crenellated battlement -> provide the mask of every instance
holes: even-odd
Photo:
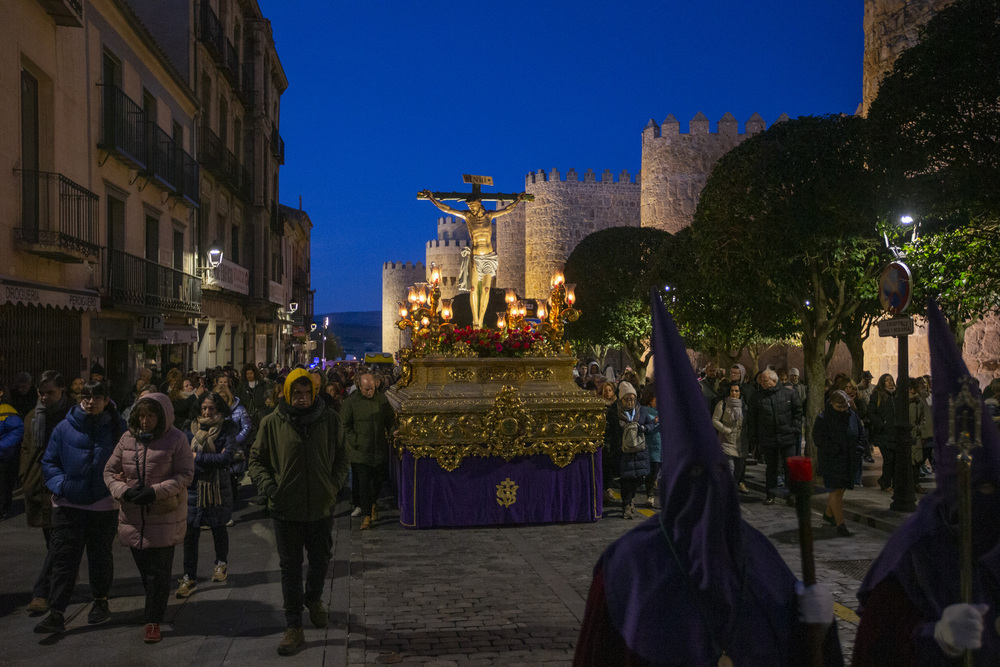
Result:
[[[468,247],[472,244],[469,240],[461,239],[434,239],[426,242],[426,249],[437,248],[459,248]]]
[[[525,178],[525,184],[528,185],[548,182],[577,183],[601,183],[607,185],[616,184],[620,185],[639,184],[641,175],[636,174],[634,183],[629,171],[623,170],[615,177],[611,170],[604,170],[599,179],[592,169],[586,169],[581,180],[575,169],[571,168],[563,176],[558,169],[554,168],[547,172],[541,169],[536,172],[529,172]]]
[[[407,261],[405,262],[383,262],[383,271],[405,270],[426,269],[424,262],[420,261],[414,262]]]
[[[745,123],[743,132],[739,132],[739,124],[736,118],[730,112],[726,112],[716,123],[716,131],[711,131],[709,119],[701,112],[699,112],[688,122],[688,132],[681,132],[680,123],[673,114],[668,114],[662,123],[657,123],[651,118],[643,130],[643,140],[660,138],[669,140],[674,137],[679,137],[705,135],[717,135],[727,137],[747,137],[761,132],[766,129],[766,124],[763,118],[757,113],[753,113]],[[781,122],[789,118],[785,113],[774,122]]]

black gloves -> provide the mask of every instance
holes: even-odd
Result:
[[[156,498],[154,490],[150,487],[144,487],[136,496],[133,501],[136,505],[145,506],[154,502]]]
[[[122,500],[129,502],[135,502],[136,498],[140,493],[143,489],[140,487],[131,487],[124,492],[122,496]]]

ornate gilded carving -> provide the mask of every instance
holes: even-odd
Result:
[[[516,493],[519,486],[508,477],[500,484],[496,485],[497,493],[497,500],[498,504],[504,507],[509,507],[516,502]]]
[[[507,461],[522,454],[525,448],[525,439],[529,432],[534,432],[535,420],[525,407],[517,388],[505,384],[497,394],[492,408],[487,411],[483,419],[483,427],[492,453],[503,458]]]
[[[472,382],[475,378],[476,374],[474,370],[470,368],[453,368],[448,371],[448,377],[455,382]]]
[[[487,367],[479,369],[478,375],[480,383],[497,382],[520,382],[523,378],[524,370],[519,367],[512,367],[496,366],[494,367]]]
[[[456,358],[477,358],[478,356],[477,352],[465,341],[459,340],[454,343],[449,356]]]
[[[549,381],[553,378],[553,373],[552,369],[545,367],[529,367],[526,371],[528,379],[535,381]]]

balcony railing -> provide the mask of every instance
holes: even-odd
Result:
[[[199,147],[198,158],[201,165],[227,186],[240,196],[249,201],[252,196],[252,183],[249,172],[245,166],[241,165],[236,155],[225,147],[220,138],[209,128],[202,126],[199,130]]]
[[[193,156],[182,150],[177,150],[177,159],[179,176],[178,189],[173,195],[187,199],[192,205],[198,206],[200,199],[200,170],[198,162]]]
[[[242,63],[242,82],[239,93],[244,104],[248,109],[253,107],[255,100],[255,91],[256,87],[255,76],[255,69],[253,60]]]
[[[147,167],[146,172],[168,190],[175,191],[180,184],[180,164],[177,159],[177,148],[173,139],[163,130],[153,122],[148,121],[146,134],[147,142]]]
[[[199,315],[201,311],[202,287],[201,280],[197,277],[117,249],[103,249],[104,264],[102,268],[103,288],[105,295],[117,305],[168,310]]]
[[[109,84],[101,84],[102,94],[102,134],[99,145],[100,148],[117,155],[128,163],[140,169],[145,169],[147,165],[146,115],[141,106],[128,97],[120,88]]]
[[[59,261],[77,263],[87,260],[96,260],[99,250],[99,196],[58,173],[26,170],[17,170],[21,178],[21,225],[15,228],[15,239],[22,248],[34,254]]]
[[[208,0],[202,0],[200,7],[200,24],[198,36],[218,63],[222,63],[225,52],[225,38],[222,25],[212,8]]]
[[[224,41],[222,60],[222,73],[230,82],[234,89],[238,90],[241,82],[241,74],[238,55],[236,49],[230,40],[227,37]]]
[[[272,124],[272,129],[270,141],[270,145],[272,154],[278,162],[279,165],[284,165],[285,161],[285,145],[283,140],[278,132],[277,126]]]

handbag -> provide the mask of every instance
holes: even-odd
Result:
[[[637,422],[628,422],[623,426],[622,447],[622,452],[626,454],[633,454],[646,450],[646,444],[645,433],[639,430],[639,426]]]

